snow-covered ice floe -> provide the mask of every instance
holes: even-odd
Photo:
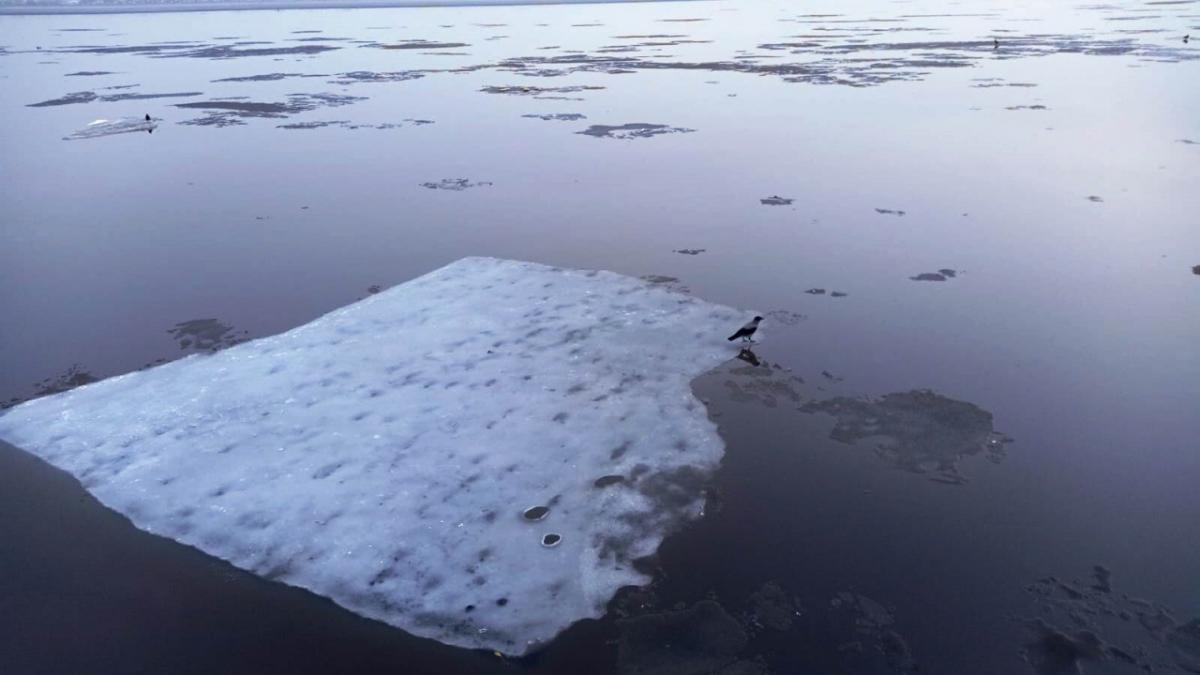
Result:
[[[124,117],[112,120],[98,119],[90,123],[85,127],[63,138],[63,140],[77,140],[95,138],[125,133],[140,132],[152,132],[158,125],[158,119],[147,120],[143,117]]]
[[[749,315],[614,273],[570,270],[488,258],[466,258],[284,333],[26,402],[0,417],[0,437],[75,475],[94,496],[145,530],[184,542],[262,576],[307,588],[361,614],[446,643],[518,654],[534,649],[580,618],[600,616],[618,587],[648,582],[630,561],[651,554],[674,527],[703,513],[703,485],[723,454],[723,442],[690,388],[691,380],[735,355],[725,336]]]

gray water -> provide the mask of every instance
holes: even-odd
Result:
[[[1200,525],[1200,317],[1200,170],[1200,3],[886,3],[719,3],[268,11],[0,18],[0,400],[18,400],[279,331],[467,255],[490,255],[648,276],[707,299],[766,313],[758,366],[739,361],[695,382],[729,447],[704,519],[670,538],[654,561],[655,584],[617,597],[606,619],[579,623],[542,653],[517,662],[441,646],[357,617],[312,594],[260,580],[187,548],[139,532],[91,500],[74,481],[7,445],[0,454],[0,670],[7,672],[504,672],[1047,673],[1200,672]],[[155,132],[63,141],[90,121],[151,114]]]

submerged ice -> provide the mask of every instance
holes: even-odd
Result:
[[[454,645],[523,654],[581,618],[599,616],[618,587],[647,582],[630,561],[653,553],[669,530],[702,513],[704,483],[723,453],[723,443],[689,386],[692,379],[735,355],[724,337],[745,315],[627,276],[470,257],[355,303],[286,333],[110,379],[22,404],[0,418],[0,437],[71,473],[106,505],[126,515],[140,528],[192,545],[257,574],[315,591],[360,614]]]

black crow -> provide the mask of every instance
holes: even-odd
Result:
[[[150,120],[151,122],[151,116],[148,114],[146,114],[145,117],[145,121],[149,122]]]
[[[756,331],[760,322],[764,318],[760,316],[755,316],[751,321],[747,323],[728,338],[728,341],[732,341],[740,337],[745,341],[753,341],[751,338]]]

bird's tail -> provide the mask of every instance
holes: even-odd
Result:
[[[737,336],[736,334],[727,338],[727,341],[733,341]]]

